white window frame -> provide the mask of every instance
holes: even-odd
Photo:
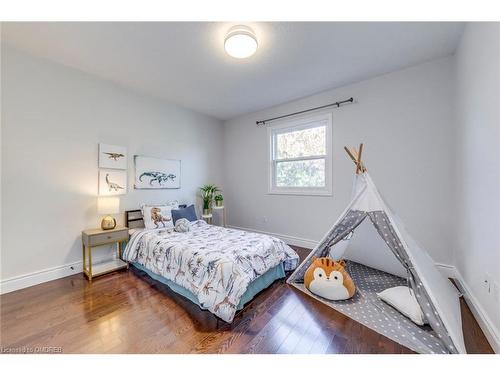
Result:
[[[322,113],[303,117],[291,120],[281,121],[277,124],[268,127],[268,194],[274,194],[296,195],[317,196],[332,196],[332,113]],[[326,121],[326,156],[317,156],[301,157],[285,159],[275,159],[276,139],[277,134],[317,127],[314,124],[320,121]],[[325,159],[325,188],[309,187],[276,187],[275,172],[277,162],[285,160],[289,161],[300,160],[313,160],[317,159]]]

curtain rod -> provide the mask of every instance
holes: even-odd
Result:
[[[280,116],[268,119],[257,121],[256,120],[256,125],[264,125],[268,122],[288,117],[304,113],[321,109],[326,108],[332,106],[337,106],[337,108],[339,108],[341,104],[353,103],[354,100],[352,96],[351,98],[333,103],[313,108],[300,111]]]

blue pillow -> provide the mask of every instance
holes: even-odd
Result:
[[[171,211],[172,220],[174,225],[178,219],[184,218],[191,222],[197,220],[196,212],[195,209],[194,205],[193,205],[188,206],[188,207]]]

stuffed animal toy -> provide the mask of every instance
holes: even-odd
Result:
[[[190,229],[190,223],[187,219],[183,218],[179,219],[178,219],[175,224],[175,231],[178,232],[188,232]]]
[[[336,262],[332,259],[327,257],[323,258],[319,258],[313,257],[313,261],[307,270],[304,276],[304,281],[305,287],[315,294],[329,300],[343,300],[351,298],[355,293],[355,287],[354,283],[349,275],[345,270],[345,263],[343,260]]]

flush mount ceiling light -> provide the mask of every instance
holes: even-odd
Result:
[[[241,59],[246,58],[252,56],[256,52],[258,45],[257,40],[253,31],[251,28],[242,25],[238,25],[231,28],[226,35],[224,43],[224,47],[226,52],[231,56],[235,58]]]

